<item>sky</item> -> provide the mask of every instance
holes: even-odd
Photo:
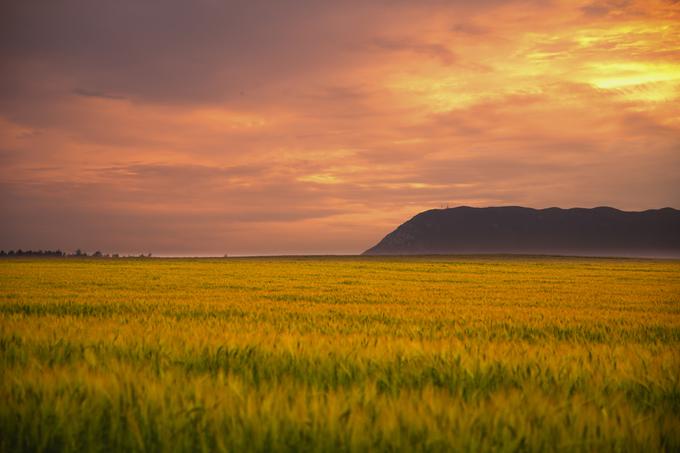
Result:
[[[612,207],[630,210],[680,206],[680,2],[669,0],[637,1],[391,0],[164,1],[16,0],[0,4],[0,249],[54,249],[166,255],[359,254],[419,211],[445,206]]]

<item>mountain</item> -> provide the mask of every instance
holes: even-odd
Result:
[[[608,207],[562,209],[558,208],[538,209],[511,206],[482,208],[464,207],[430,210],[420,213],[391,232],[376,245],[364,252],[364,255],[468,254],[491,253],[612,256],[680,257],[680,210],[668,208],[638,212],[628,212]]]

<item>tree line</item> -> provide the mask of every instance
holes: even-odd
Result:
[[[19,249],[17,250],[8,250],[10,251],[0,250],[0,258],[7,257],[83,257],[106,258],[118,258],[121,256],[117,253],[110,254],[99,251],[90,254],[78,248],[75,252],[69,253],[59,250],[61,249],[53,250],[25,250]],[[145,254],[136,255],[129,255],[128,257],[150,258],[152,255],[151,253]]]

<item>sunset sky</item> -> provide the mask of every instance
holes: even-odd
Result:
[[[266,1],[14,0],[0,5],[0,249],[31,248],[188,255],[316,253],[358,253],[373,245],[396,226],[421,211],[443,205],[561,207],[609,205],[629,211],[680,205],[680,1],[447,1],[425,0]]]

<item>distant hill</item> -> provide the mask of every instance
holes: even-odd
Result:
[[[364,255],[466,254],[489,253],[576,255],[593,256],[629,256],[680,257],[680,210],[668,208],[638,212],[627,212],[608,207],[562,209],[558,208],[538,209],[511,206],[482,208],[462,207],[430,210],[420,213],[391,232],[375,246],[365,251]]]

